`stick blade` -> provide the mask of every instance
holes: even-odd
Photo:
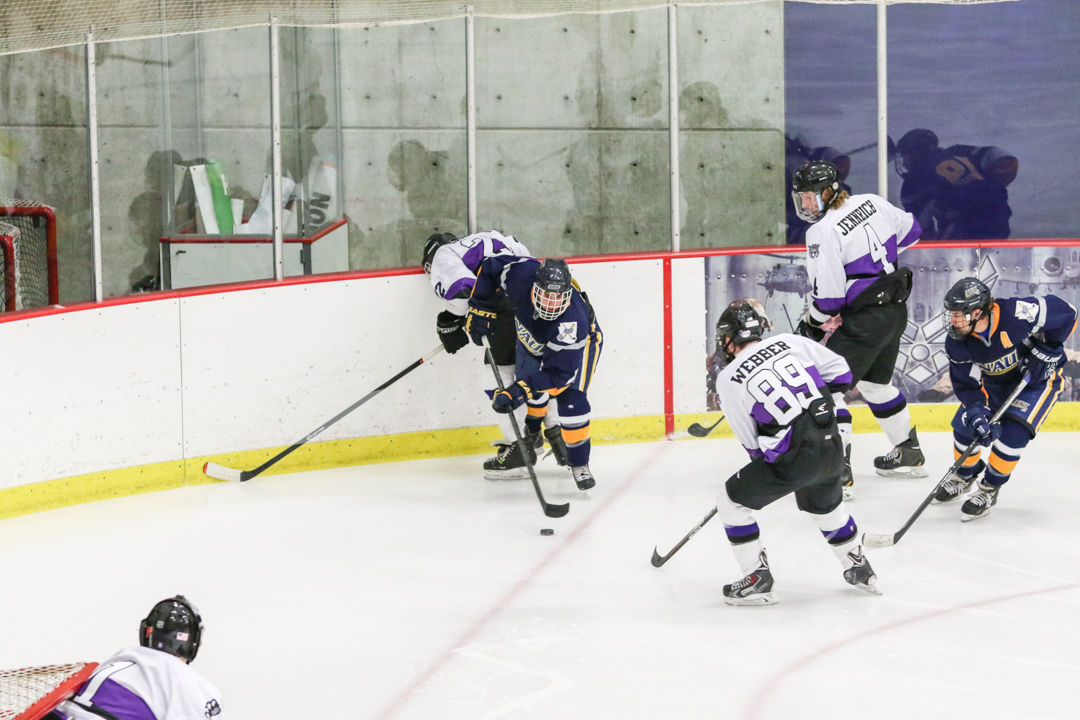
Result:
[[[895,534],[875,533],[863,533],[863,543],[865,546],[879,548],[890,547],[896,544]]]
[[[652,566],[658,568],[662,566],[666,562],[666,558],[660,555],[656,547],[655,546],[652,555],[651,562]]]
[[[707,436],[710,431],[699,423],[694,423],[688,427],[688,433],[692,436],[701,438]]]
[[[570,508],[569,503],[563,504],[556,504],[546,503],[543,508],[544,513],[547,517],[556,518],[564,517],[568,513]]]
[[[211,462],[204,463],[203,471],[206,475],[213,478],[222,480],[239,482],[244,480],[242,471],[231,468]]]

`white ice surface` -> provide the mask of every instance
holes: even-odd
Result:
[[[665,553],[713,507],[720,483],[745,461],[734,440],[709,439],[595,447],[591,465],[599,483],[587,499],[549,458],[540,464],[540,482],[550,501],[571,503],[569,516],[544,519],[530,482],[488,482],[477,477],[481,456],[367,466],[201,486],[85,505],[0,522],[4,596],[0,622],[0,668],[100,658],[136,640],[138,621],[156,600],[181,591],[201,606],[207,628],[196,666],[222,689],[227,718],[441,718],[722,718],[726,720],[870,717],[876,720],[922,718],[1080,718],[1080,663],[1080,472],[1076,467],[1078,435],[1047,433],[1034,440],[990,517],[961,524],[958,505],[931,506],[897,547],[868,552],[885,594],[878,599],[850,588],[815,525],[787,498],[757,514],[777,582],[778,606],[736,609],[722,604],[721,586],[739,575],[719,520],[713,520],[660,570],[648,562],[655,544]],[[862,531],[891,532],[898,529],[952,462],[947,434],[926,434],[931,477],[914,481],[874,477],[871,457],[888,449],[883,435],[855,436],[856,500],[849,505]]]

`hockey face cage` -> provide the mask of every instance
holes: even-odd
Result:
[[[197,654],[201,640],[203,625],[197,608],[181,594],[156,604],[140,625],[140,644],[145,647],[150,647],[179,657],[191,662]]]
[[[538,316],[542,319],[552,321],[562,315],[569,306],[573,289],[562,292],[549,292],[534,284],[532,291],[532,301]]]
[[[991,312],[993,300],[988,287],[976,278],[965,278],[955,283],[944,298],[944,311],[942,315],[943,326],[949,337],[961,341],[973,334],[976,323]],[[954,313],[956,319],[962,318],[967,325],[958,326],[954,324]],[[977,310],[980,314],[975,316]]]

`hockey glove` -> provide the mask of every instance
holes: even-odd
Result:
[[[438,313],[436,327],[438,336],[448,354],[453,354],[469,343],[469,338],[463,327],[467,318],[459,316],[447,310]]]
[[[1063,346],[1053,346],[1031,337],[1025,344],[1029,344],[1028,352],[1021,361],[1021,368],[1022,372],[1029,375],[1032,384],[1049,379],[1055,372],[1065,358],[1065,352]]]
[[[532,390],[524,380],[521,380],[496,393],[493,396],[492,406],[495,411],[501,413],[509,413],[521,405],[528,399],[532,399]]]
[[[826,336],[826,331],[822,328],[820,324],[816,324],[808,315],[800,321],[796,329],[796,333],[815,342],[820,342]]]
[[[470,304],[464,328],[468,335],[475,344],[482,345],[482,337],[492,334],[497,315],[493,310]]]
[[[999,425],[991,425],[987,415],[988,411],[985,406],[979,405],[965,408],[961,417],[962,424],[970,430],[981,446],[990,446],[1000,435],[1001,430]]]

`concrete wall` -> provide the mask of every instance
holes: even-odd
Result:
[[[476,27],[478,225],[512,231],[540,255],[573,255],[670,247],[667,12],[656,10],[534,19],[477,19]],[[281,29],[285,172],[302,180],[313,156],[337,158],[344,188],[343,212],[350,218],[350,268],[415,265],[423,240],[434,230],[465,232],[467,221],[465,109],[465,22],[453,20],[427,24],[362,28]],[[97,68],[105,296],[124,294],[144,276],[158,273],[158,239],[166,233],[173,160],[212,157],[222,162],[234,194],[253,208],[270,161],[268,30],[248,29],[98,45]],[[765,3],[678,9],[682,244],[684,248],[781,242],[783,214],[783,3]],[[60,221],[60,277],[62,302],[93,298],[83,50],[76,48],[0,57],[0,195],[34,198],[56,207]]]

